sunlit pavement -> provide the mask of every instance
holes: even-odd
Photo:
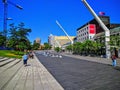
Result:
[[[62,55],[70,57],[72,57],[85,60],[89,61],[96,62],[104,64],[112,65],[112,61],[111,58],[107,59],[108,58],[95,57],[85,56],[75,55],[67,53],[62,53]],[[120,67],[120,58],[117,58],[117,66]]]
[[[101,58],[101,61],[103,62],[97,62],[97,58],[84,57],[74,56],[74,57],[71,55],[64,56],[67,54],[62,55],[62,58],[56,57],[52,57],[48,55],[46,56],[42,54],[40,53],[42,52],[37,52],[36,54],[41,63],[45,66],[48,70],[56,79],[62,86],[65,90],[119,90],[120,88],[120,69],[119,67],[115,67],[115,68],[111,66],[111,61],[108,60],[104,62]],[[88,59],[85,59],[86,58]]]
[[[47,70],[38,60],[36,56],[34,56],[34,59],[28,59],[28,63],[26,67],[25,65],[24,67],[23,62],[22,60],[17,60],[6,58],[0,58],[0,90],[64,90],[61,86],[55,79]]]

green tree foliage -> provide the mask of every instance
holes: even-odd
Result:
[[[6,37],[3,35],[3,32],[0,32],[0,46],[5,46]]]
[[[110,45],[114,47],[120,47],[120,36],[118,35],[113,35],[111,36],[110,37]]]
[[[117,35],[111,35],[110,38],[110,43],[109,43],[111,47],[111,52],[112,54],[117,52],[118,49],[120,49],[120,38],[119,34]],[[116,56],[118,57],[117,53]]]
[[[44,43],[44,49],[46,50],[50,50],[52,48],[51,45],[47,44],[49,43]]]
[[[61,50],[61,48],[57,47],[55,49],[56,52],[60,52]]]
[[[13,25],[15,24],[10,24],[9,34],[10,34],[7,44],[8,47],[13,48],[16,50],[18,50],[22,51],[26,49],[30,49],[31,46],[30,43],[29,39],[27,37],[31,31],[31,29],[25,28],[23,27],[25,26],[24,23],[21,23],[17,26]]]
[[[83,46],[81,42],[77,42],[73,44],[73,53],[76,54],[80,54],[83,48]]]
[[[82,42],[77,42],[73,44],[73,54],[87,55],[98,55],[103,54],[101,52],[101,48],[105,45],[101,45],[103,44],[95,41],[89,40],[87,40],[85,41],[81,43]],[[66,47],[67,50],[71,50],[72,46],[71,48],[71,45],[70,45]]]
[[[70,51],[68,52],[72,51],[73,47],[74,46],[70,45],[66,47],[66,50]]]
[[[41,46],[40,45],[39,43],[36,43],[36,41],[34,41],[32,49],[35,50],[39,50],[37,49]]]

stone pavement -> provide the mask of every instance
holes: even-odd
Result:
[[[103,58],[97,57],[83,56],[70,54],[68,53],[63,53],[62,55],[76,58],[85,60],[89,61],[96,62],[104,64],[112,65],[112,60],[110,59]],[[120,66],[120,58],[117,58],[117,66]]]
[[[36,55],[39,59],[40,61],[50,72],[62,86],[65,90],[120,90],[120,67],[115,67],[115,68],[108,64],[106,64],[98,63],[96,59],[97,58],[85,57],[82,59],[79,59],[83,57],[81,57],[75,58],[71,55],[70,55],[71,57],[64,56],[61,58],[57,55],[61,53],[52,52],[54,53],[49,53],[49,55],[45,55],[40,53],[41,52],[37,52]],[[91,61],[92,59],[95,60],[96,60],[96,62]],[[87,58],[88,58],[88,60],[84,60]],[[54,57],[52,56],[53,54],[54,56]],[[91,60],[89,59],[91,58]]]
[[[15,65],[13,63],[13,66],[9,66],[11,65],[7,63],[6,65],[0,67],[0,70],[1,68],[2,72],[0,72],[0,90],[65,90],[62,87],[56,80],[47,70],[38,60],[36,56],[35,55],[34,59],[30,59],[28,60],[28,64],[25,68],[25,66],[23,66],[23,62],[21,61]],[[14,63],[13,59],[11,62],[13,61]]]

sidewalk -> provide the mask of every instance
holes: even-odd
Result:
[[[22,62],[21,64],[22,66],[16,74],[7,82],[1,90],[65,90],[62,87],[55,79],[47,70],[38,60],[36,56],[35,55],[34,59],[29,59],[28,61],[28,65],[26,67],[22,65]],[[17,65],[16,66],[17,68]]]
[[[112,61],[113,60],[104,58],[96,57],[84,56],[76,55],[65,53],[61,55],[66,56],[67,56],[76,58],[89,61],[96,62],[104,64],[112,65]],[[117,58],[117,66],[120,66],[120,58]]]

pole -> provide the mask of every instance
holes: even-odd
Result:
[[[68,38],[71,42],[72,50],[73,52],[73,40],[72,40],[64,29],[56,19],[56,21],[57,25],[61,28]]]
[[[71,42],[71,44],[73,44],[73,40],[71,40],[71,39],[64,29],[56,19],[56,21],[57,25],[61,28],[68,38]]]
[[[95,18],[96,20],[103,29],[105,32],[105,40],[106,54],[106,58],[110,59],[108,58],[110,58],[110,47],[109,43],[110,39],[110,31],[109,30],[104,24],[94,11],[87,2],[86,0],[82,0],[82,1],[91,13]]]
[[[12,18],[7,18],[8,9],[7,11],[8,7],[8,3],[9,3],[14,6],[20,9],[24,9],[22,7],[7,0],[2,0],[2,1],[4,5],[4,17],[3,30],[4,35],[6,39],[7,42],[7,20],[9,19],[10,20]],[[6,41],[5,43],[7,43]]]
[[[4,21],[3,28],[4,32],[3,30],[4,34],[4,35],[6,38],[7,40],[7,9],[8,3],[7,5],[7,0],[5,0],[3,1],[4,5]]]

